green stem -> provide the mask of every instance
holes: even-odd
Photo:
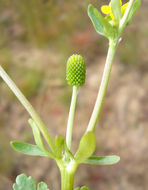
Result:
[[[119,36],[120,36],[122,32],[125,27],[127,22],[126,22],[128,18],[130,12],[135,0],[130,0],[125,12],[125,13],[122,19],[121,20],[119,27],[119,34],[118,32]]]
[[[46,127],[42,120],[41,120],[39,116],[30,103],[22,93],[16,85],[12,80],[7,74],[1,66],[0,67],[0,75],[1,77],[9,87],[19,100],[28,112],[39,128],[45,138],[47,142],[50,146],[52,151],[54,152],[55,148],[53,140]]]
[[[69,112],[67,127],[66,140],[67,145],[70,151],[71,148],[72,140],[72,133],[74,118],[75,111],[77,99],[78,88],[77,86],[73,86],[73,90],[72,95],[71,104]]]
[[[61,172],[61,190],[73,190],[74,182],[74,174],[67,171],[67,169],[63,169]]]
[[[106,64],[105,66],[103,75],[100,87],[98,94],[97,101],[96,99],[96,104],[95,104],[93,112],[91,116],[87,130],[87,132],[90,131],[94,131],[95,128],[100,114],[103,103],[107,88],[110,76],[113,60],[115,54],[116,48],[117,45],[122,32],[125,27],[127,23],[126,21],[127,21],[129,15],[131,10],[134,3],[134,0],[130,0],[128,6],[122,19],[121,20],[119,27],[117,39],[115,40],[110,40],[110,41],[107,58],[106,60]]]
[[[75,161],[71,160],[65,167],[63,164],[59,166],[61,175],[61,190],[73,190],[74,184],[74,177],[76,170],[78,166],[78,165]]]
[[[100,114],[104,99],[107,89],[108,84],[110,77],[111,70],[114,56],[115,54],[116,48],[116,44],[114,44],[114,41],[110,41],[109,46],[108,53],[105,66],[103,75],[100,87],[97,98],[92,114],[89,122],[88,127],[86,132],[90,131],[94,131],[95,128],[99,118]]]

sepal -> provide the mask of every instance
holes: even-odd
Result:
[[[105,19],[97,9],[93,7],[94,6],[90,4],[88,7],[88,15],[90,18],[93,24],[95,29],[97,32],[98,33],[108,38],[109,39],[114,37],[114,30],[113,26],[109,23],[107,19]]]

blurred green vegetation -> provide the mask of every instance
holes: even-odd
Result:
[[[0,3],[0,9],[2,12],[2,16],[0,21],[1,25],[2,32],[8,31],[6,32],[12,32],[10,37],[9,35],[10,40],[18,39],[24,42],[32,42],[38,45],[47,45],[52,40],[53,40],[59,36],[65,35],[73,31],[75,26],[80,26],[81,28],[86,25],[86,17],[82,16],[83,22],[78,19],[81,16],[86,14],[86,8],[89,1],[82,2],[76,1],[74,2],[70,0],[69,1],[55,0],[54,1],[48,0],[32,0],[28,1],[24,0],[18,1],[20,0],[2,0]],[[77,14],[73,15],[74,11]]]
[[[36,94],[39,89],[41,82],[42,84],[43,73],[34,68],[29,68],[29,69],[25,67],[19,67],[19,65],[16,69],[16,70],[14,73],[15,67],[9,67],[9,74],[10,72],[13,79],[16,83],[17,85],[23,93],[27,98],[30,98]],[[7,89],[5,83],[2,83],[1,87],[3,92],[7,98],[14,98],[14,94],[12,93],[8,87]]]
[[[67,1],[61,0],[28,0],[30,1],[22,0],[0,0],[0,9],[1,13],[0,22],[0,49],[2,58],[0,60],[5,58],[6,56],[10,58],[4,62],[10,62],[11,57],[6,55],[10,52],[6,49],[11,49],[13,44],[16,43],[29,46],[41,48],[51,48],[59,51],[65,55],[68,55],[75,51],[79,51],[83,53],[88,53],[90,54],[98,47],[99,50],[98,42],[100,46],[101,54],[107,51],[104,48],[105,44],[103,38],[99,36],[95,33],[90,21],[87,15],[87,7],[89,3],[93,3],[97,7],[103,4],[108,4],[107,0],[102,2],[95,0],[94,1],[88,0],[83,1],[75,0],[74,2],[71,0]],[[140,35],[144,33],[141,32],[140,24],[137,24],[136,33],[131,30],[129,30],[128,35],[124,44],[119,47],[123,50],[119,52],[119,57],[121,54],[121,61],[131,64],[137,62],[133,60],[133,55],[140,56],[137,52],[138,52],[138,47],[135,47],[136,41],[140,39]],[[89,45],[93,42],[93,47]],[[139,60],[136,57],[135,60]]]

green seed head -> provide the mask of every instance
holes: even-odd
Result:
[[[80,86],[84,85],[85,81],[85,78],[86,68],[84,60],[82,56],[75,54],[71,56],[70,56],[67,62],[66,71],[66,79],[69,85],[74,86]]]

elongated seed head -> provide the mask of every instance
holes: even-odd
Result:
[[[67,62],[66,71],[66,79],[69,85],[74,86],[80,86],[84,85],[85,81],[86,68],[84,60],[82,56],[80,55],[75,54],[71,56],[70,56]]]

